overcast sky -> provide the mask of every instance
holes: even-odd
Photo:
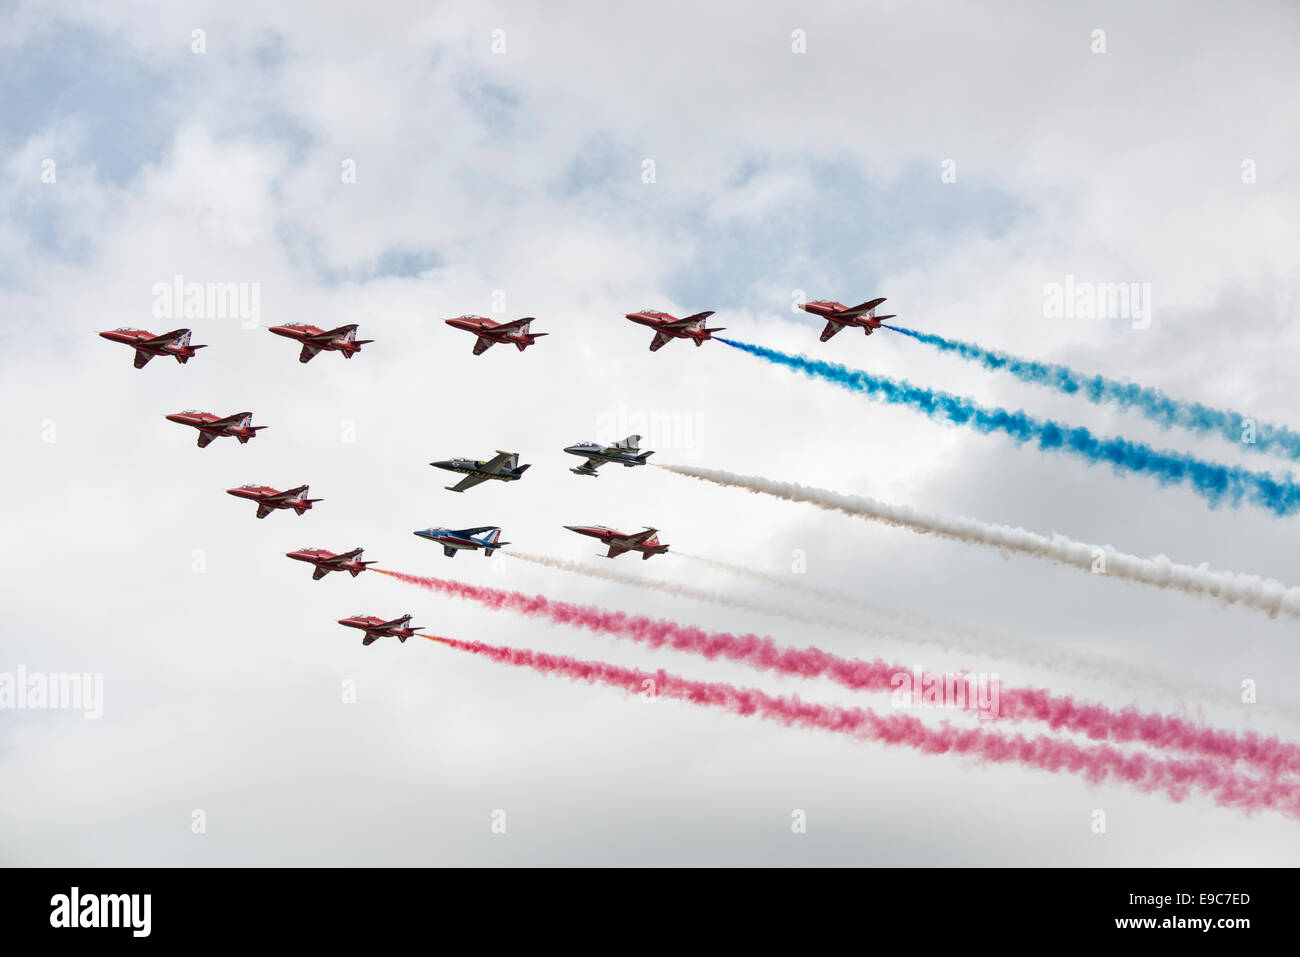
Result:
[[[1264,419],[1298,424],[1299,15],[1292,5],[1186,3],[957,6],[891,3],[430,4],[0,3],[0,436],[8,453],[0,515],[0,670],[103,673],[103,718],[57,710],[0,712],[0,863],[27,865],[262,864],[1296,864],[1296,822],[1013,767],[915,753],[506,668],[423,641],[361,643],[337,618],[410,613],[432,633],[534,648],[889,710],[889,699],[672,654],[435,596],[376,574],[315,580],[284,553],[309,543],[338,551],[359,545],[386,568],[457,578],[939,670],[967,668],[1092,699],[1297,737],[1293,623],[695,482],[654,468],[571,475],[564,445],[642,432],[655,458],[806,483],[1300,584],[1295,521],[1247,507],[1211,509],[1191,492],[946,426],[774,368],[718,343],[647,350],[652,333],[621,316],[653,304],[679,315],[710,309],[730,337],[833,360],[1211,459],[1282,471],[1284,463],[1009,380],[890,333],[817,341],[821,323],[791,307],[802,296],[853,303],[883,295],[900,324],[1139,382]],[[796,552],[808,561],[802,581],[1150,676],[1146,687],[919,645],[834,607],[670,555],[608,562],[562,524],[655,525],[673,549],[792,577]],[[494,524],[516,548],[860,624],[856,634],[465,552],[451,561],[413,529]],[[1150,283],[1151,323],[1044,316],[1044,287],[1065,280]],[[261,310],[252,318],[157,319],[155,287],[176,278],[256,288]],[[130,351],[94,335],[117,326],[194,329],[198,358],[132,369]],[[462,313],[536,318],[537,347],[471,356],[472,338],[442,323]],[[431,460],[518,450],[529,474],[455,496]],[[360,325],[363,354],[297,363],[298,346],[265,330],[287,322]],[[188,408],[254,414],[257,440],[195,448],[195,434],[162,418]],[[317,508],[255,520],[254,507],[223,492],[245,482],[311,486]],[[1242,680],[1258,681],[1259,705],[1239,704]]]

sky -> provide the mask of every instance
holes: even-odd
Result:
[[[1284,2],[1239,11],[1211,3],[960,5],[885,3],[437,4],[71,3],[0,2],[0,438],[8,451],[0,510],[0,670],[102,675],[102,717],[57,708],[0,710],[0,863],[11,865],[960,865],[1294,865],[1300,858],[1296,821],[1039,771],[906,750],[500,666],[420,639],[363,646],[337,618],[410,614],[431,634],[529,648],[890,712],[890,698],[752,670],[458,602],[373,573],[318,581],[283,553],[305,545],[364,549],[380,565],[934,670],[997,673],[1002,682],[1298,739],[1294,622],[697,482],[654,467],[573,476],[565,445],[641,433],[653,460],[758,475],[1299,583],[1294,518],[1206,502],[1186,490],[936,422],[791,373],[715,342],[647,351],[651,333],[622,316],[652,304],[680,316],[709,309],[725,334],[1218,461],[1283,473],[1287,463],[997,375],[887,331],[817,341],[822,323],[795,308],[802,299],[886,300],[898,324],[1164,390],[1264,420],[1300,424],[1293,380],[1300,322],[1300,126],[1295,121],[1300,13]],[[827,589],[1100,668],[1051,670],[1016,656],[937,647],[828,603],[810,589]],[[515,549],[725,596],[722,606],[530,564],[502,554],[446,557],[412,530],[498,524]],[[1067,280],[1148,287],[1150,320],[1048,316],[1044,289]],[[160,318],[157,290],[176,279],[256,290],[257,315]],[[94,334],[117,327],[193,328],[198,357],[133,369],[129,350]],[[529,474],[455,496],[430,461],[518,450]],[[283,323],[359,324],[363,353],[297,362],[297,346],[266,331]],[[564,524],[659,527],[669,555],[608,561]],[[472,337],[442,323],[464,313],[535,320],[536,347],[471,355]],[[254,412],[257,440],[200,449],[167,412]],[[223,490],[248,482],[309,486],[319,506],[263,519]],[[782,591],[686,557],[739,564],[802,587]]]

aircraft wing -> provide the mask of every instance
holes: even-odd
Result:
[[[447,487],[446,488],[453,491],[462,492],[478,485],[487,480],[487,476],[480,474],[470,474],[462,478],[456,485]]]
[[[483,471],[494,474],[501,473],[513,468],[514,464],[511,460],[515,458],[516,453],[507,453],[498,451],[493,458],[484,463],[481,467]]]
[[[633,544],[640,544],[657,533],[657,529],[651,528],[646,529],[632,535],[626,536],[625,540]]]
[[[843,327],[843,325],[832,320],[828,320],[826,325],[820,337],[820,341],[824,342],[827,341],[839,332]]]
[[[311,341],[327,342],[345,335],[359,328],[359,324],[348,324],[332,330],[310,337]]]
[[[535,317],[526,317],[516,320],[501,324],[495,327],[493,331],[498,333],[518,331],[530,322],[535,321]]]
[[[488,531],[495,530],[496,526],[483,526],[479,527],[453,530],[458,536],[469,537]]]
[[[683,318],[674,320],[664,325],[676,328],[684,328],[690,326],[707,318],[715,313],[712,311],[705,311]]]
[[[601,467],[602,465],[607,464],[607,460],[604,459],[588,458],[583,466],[579,466],[579,468],[585,468],[593,471]]]
[[[161,346],[170,344],[191,330],[186,329],[179,329],[145,340],[143,344],[153,346]]]
[[[843,311],[842,315],[856,317],[868,313],[886,300],[883,296],[857,305]]]
[[[263,519],[273,511],[273,507],[265,502],[260,502],[257,509],[256,518]]]
[[[153,356],[149,353],[137,349],[135,353],[134,362],[134,366],[137,370],[143,368],[150,360]]]
[[[289,489],[270,495],[264,497],[262,501],[273,502],[284,502],[307,490],[308,486],[301,486],[295,488]]]
[[[368,646],[375,641],[376,641],[379,636],[368,632],[363,638],[362,642],[363,646]]]
[[[197,443],[199,448],[205,448],[214,440],[216,436],[214,433],[201,431],[199,434]]]
[[[477,340],[473,349],[473,355],[480,355],[493,345],[494,341],[486,337],[480,335]]]
[[[215,428],[225,426],[236,425],[243,419],[252,415],[252,412],[241,412],[205,424],[209,428]]]
[[[650,346],[650,351],[656,351],[672,339],[673,337],[661,331],[656,333],[655,337]]]
[[[607,557],[614,558],[631,550],[630,548],[617,545],[611,545],[608,552]]]
[[[320,580],[328,574],[329,569],[318,566],[314,571],[312,576],[313,580]]]
[[[319,347],[313,345],[309,342],[304,342],[302,350],[300,354],[300,362],[304,363],[308,362],[313,358],[321,351]]]

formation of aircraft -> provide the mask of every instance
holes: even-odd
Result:
[[[580,456],[587,460],[582,464],[569,470],[576,474],[598,477],[597,469],[603,465],[611,463],[617,463],[629,468],[644,464],[653,451],[639,452],[640,435],[635,434],[609,445],[592,441],[577,443],[563,449],[567,453]]]
[[[191,344],[192,331],[188,329],[179,329],[156,336],[146,330],[123,327],[113,330],[98,333],[107,340],[132,346],[135,351],[134,364],[135,369],[142,369],[154,356],[172,356],[181,364],[185,364],[188,360],[196,355],[196,351],[207,346]]]
[[[98,333],[104,338],[134,348],[134,366],[140,370],[155,356],[171,356],[183,365],[206,345],[191,343],[192,330],[180,329],[156,336],[144,329],[123,328]],[[270,327],[272,333],[301,343],[300,363],[307,363],[321,351],[336,351],[349,358],[374,340],[357,340],[357,323],[326,330],[313,325],[296,323]],[[625,315],[628,320],[654,329],[650,351],[657,351],[674,338],[694,341],[697,347],[724,328],[705,326],[712,310],[680,318],[658,309],[647,309]],[[547,333],[531,333],[532,316],[501,324],[485,317],[468,315],[445,320],[446,325],[475,334],[474,356],[480,355],[496,344],[513,344],[521,352]],[[610,444],[588,441],[565,447],[564,451],[584,460],[569,471],[598,478],[598,468],[611,463],[630,468],[646,464],[653,451],[640,451],[641,436],[633,434]],[[804,302],[802,309],[827,321],[820,340],[827,341],[845,327],[857,327],[868,336],[894,315],[876,316],[875,309],[886,300],[880,297],[851,307],[829,299]],[[433,466],[466,476],[448,490],[462,492],[489,480],[517,481],[531,465],[519,465],[519,453],[499,451],[488,461],[458,458],[429,463]],[[253,426],[250,411],[222,417],[210,412],[189,410],[164,416],[170,421],[197,429],[200,449],[220,437],[233,437],[244,445],[266,426]],[[668,552],[670,546],[659,541],[657,529],[648,526],[637,532],[621,532],[606,526],[563,526],[567,530],[601,541],[611,559],[634,550],[645,559]],[[462,550],[481,551],[488,557],[511,543],[502,541],[500,526],[481,526],[461,529],[429,528],[413,534],[441,546],[447,558]],[[230,495],[255,502],[259,520],[276,510],[292,509],[301,515],[321,500],[309,498],[307,485],[281,491],[266,485],[249,484],[226,490]],[[313,565],[312,579],[318,581],[332,572],[346,572],[354,578],[376,562],[362,560],[363,548],[338,553],[308,545],[285,556]],[[363,647],[382,637],[396,637],[401,643],[416,633],[410,614],[391,620],[360,614],[341,619],[338,624],[364,631]]]
[[[249,484],[226,490],[230,495],[257,502],[256,518],[263,519],[276,509],[292,509],[300,516],[322,499],[313,499],[306,497],[310,488],[306,485],[282,491],[263,485]]]
[[[624,533],[602,526],[565,526],[564,528],[585,536],[596,538],[609,547],[606,557],[615,558],[629,551],[639,551],[643,560],[647,560],[653,555],[666,553],[669,549],[669,545],[660,543],[657,536],[657,529],[645,527],[643,531],[632,533]]]
[[[441,545],[446,556],[454,558],[458,550],[483,550],[486,557],[490,558],[496,550],[511,543],[500,541],[501,528],[494,526],[483,526],[463,529],[432,528],[413,532],[417,536]]]
[[[187,410],[180,413],[168,414],[164,417],[173,422],[195,428],[199,431],[197,443],[199,448],[206,448],[215,438],[228,436],[237,438],[240,444],[245,444],[266,426],[251,427],[252,412],[244,412],[224,417],[219,417],[212,413],[195,410]]]
[[[821,342],[827,341],[842,329],[848,327],[862,328],[865,334],[869,336],[877,329],[881,327],[883,320],[895,318],[895,315],[875,316],[875,308],[886,300],[882,297],[851,306],[846,306],[833,300],[817,300],[803,303],[802,308],[809,313],[826,319],[827,323],[820,337]]]
[[[535,343],[537,339],[549,333],[532,333],[529,328],[535,317],[527,317],[504,323],[499,323],[485,317],[469,315],[445,320],[445,324],[458,329],[474,333],[477,337],[473,350],[474,355],[480,355],[496,344],[514,344],[520,352]]]
[[[396,637],[401,642],[414,635],[420,626],[409,625],[412,615],[408,614],[393,620],[386,621],[374,616],[358,614],[337,621],[342,625],[363,630],[365,634],[361,644],[366,647],[381,637]]]
[[[314,565],[313,580],[320,580],[331,572],[348,572],[355,578],[375,561],[361,561],[360,557],[363,553],[363,548],[356,548],[346,552],[337,554],[324,549],[312,546],[306,546],[298,550],[286,553],[286,557]]]
[[[655,335],[649,347],[650,351],[656,351],[674,338],[693,340],[698,348],[717,331],[724,331],[725,327],[705,328],[705,322],[714,312],[706,311],[679,319],[668,313],[655,309],[645,309],[637,312],[626,314],[625,318],[639,324],[647,326],[655,330]]]
[[[269,327],[271,333],[300,342],[302,346],[299,359],[300,363],[307,363],[321,351],[339,351],[346,360],[361,351],[361,347],[375,340],[356,340],[357,324],[349,324],[330,330],[325,330],[309,324],[289,324]]]
[[[498,450],[492,459],[485,461],[462,458],[431,462],[432,466],[466,475],[454,486],[444,487],[451,491],[462,492],[489,480],[508,481],[517,481],[531,465],[518,465],[518,453],[505,452]]]

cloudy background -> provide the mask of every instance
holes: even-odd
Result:
[[[1295,521],[1250,509],[1208,508],[1194,494],[933,422],[770,367],[719,344],[647,352],[650,333],[621,315],[652,303],[679,314],[710,309],[735,338],[814,355],[1224,461],[1281,469],[1277,462],[992,375],[890,333],[816,341],[821,323],[791,308],[800,295],[852,302],[883,295],[902,324],[1127,379],[1266,419],[1300,423],[1296,394],[1299,14],[1282,2],[1235,13],[1213,4],[944,5],[827,3],[493,4],[18,3],[0,3],[0,437],[7,467],[0,509],[0,668],[103,673],[104,718],[57,710],[0,712],[0,863],[27,865],[262,864],[1295,864],[1300,841],[1294,822],[1011,767],[909,752],[505,668],[417,640],[364,647],[334,620],[354,612],[414,618],[431,631],[889,709],[889,700],[670,654],[441,598],[378,575],[317,581],[282,553],[309,543],[339,551],[360,544],[383,566],[507,587],[936,669],[973,668],[1119,706],[1134,704],[1297,737],[1294,624],[695,482],[652,468],[574,477],[565,444],[642,432],[656,459],[754,473],[1300,583]],[[810,582],[1152,676],[1142,688],[917,645],[866,623],[853,635],[476,554],[448,560],[412,529],[498,523],[518,549],[598,564],[597,546],[560,525],[658,526],[675,549],[786,575],[802,551]],[[1152,284],[1153,323],[1044,318],[1044,286],[1064,279]],[[154,319],[152,288],[174,278],[259,284],[260,321]],[[853,621],[849,614],[672,556],[610,568]],[[533,467],[524,480],[453,495],[430,460],[516,448]],[[207,349],[185,367],[163,358],[136,372],[129,351],[94,334],[123,324],[161,331],[188,324]],[[372,344],[350,362],[325,353],[306,366],[268,324],[357,322]],[[538,347],[471,356],[472,338],[441,321],[464,312],[537,317]],[[246,447],[224,439],[203,451],[163,414],[189,408],[252,412],[266,431]],[[254,480],[281,488],[310,481],[317,509],[260,520],[223,489]],[[1258,681],[1260,704],[1238,703],[1242,680]]]

